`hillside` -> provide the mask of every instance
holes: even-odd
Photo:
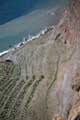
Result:
[[[79,120],[80,118],[80,42],[79,37],[80,39],[79,28],[79,23],[77,20],[77,15],[79,18],[79,11],[78,7],[79,3],[79,0],[72,0],[68,8],[64,12],[63,17],[60,21],[58,25],[56,25],[53,29],[49,29],[47,33],[39,38],[32,41],[22,46],[14,51],[12,51],[5,55],[0,58],[0,120]],[[77,13],[78,14],[73,14],[74,9]]]

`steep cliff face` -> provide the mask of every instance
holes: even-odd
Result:
[[[69,3],[69,9],[72,15],[74,15],[74,16],[79,18],[80,16],[80,0],[70,0]]]
[[[77,9],[79,5],[79,0],[72,0],[70,4],[70,8],[64,12],[63,18],[61,19],[59,24],[52,29],[49,29],[49,31],[38,39],[36,39],[29,43],[22,46],[18,49],[7,54],[0,58],[0,120],[79,120],[80,118],[80,36],[79,29],[77,29],[79,25],[77,21],[77,14],[79,14],[79,9]],[[76,11],[77,13],[75,17],[73,16],[72,11]],[[71,19],[74,18],[76,19]]]
[[[80,30],[80,0],[70,0],[69,3],[69,9],[70,15],[70,19],[73,23],[75,27],[79,30]]]

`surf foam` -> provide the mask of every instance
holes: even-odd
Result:
[[[28,35],[28,38],[24,37],[22,41],[22,42],[19,43],[12,48],[4,51],[0,53],[0,57],[10,52],[11,51],[13,51],[19,48],[25,44],[33,40],[37,39],[41,36],[42,36],[48,32],[51,30],[49,29],[53,29],[53,25],[52,27],[45,28],[44,30],[40,31],[37,35],[33,36],[34,35]]]

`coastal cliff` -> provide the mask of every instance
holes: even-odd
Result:
[[[78,20],[80,16],[79,15],[80,10],[79,5],[79,0],[71,0],[69,4],[69,7],[64,11],[63,16],[59,23],[54,27],[50,29],[50,27],[48,30],[45,34],[34,40],[29,42],[24,45],[21,46],[15,50],[8,53],[0,57],[0,120],[79,120],[80,118],[80,34],[79,27],[80,25]]]

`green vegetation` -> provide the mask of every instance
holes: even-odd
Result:
[[[17,85],[20,80],[19,81],[20,77],[20,69],[18,65],[14,65],[13,63],[1,62],[0,63],[0,92],[1,90],[0,99],[0,119],[4,120],[7,119],[6,113],[8,112],[9,106],[11,106],[12,102],[13,100],[14,102],[13,96],[15,98],[16,95],[21,87],[19,83],[19,85]],[[21,80],[21,86],[22,84],[23,80],[22,82]]]
[[[42,80],[43,79],[38,79],[40,80],[37,80],[33,86],[32,90],[28,99],[26,104],[26,108],[28,108],[28,106],[32,99],[37,88],[39,84]]]

